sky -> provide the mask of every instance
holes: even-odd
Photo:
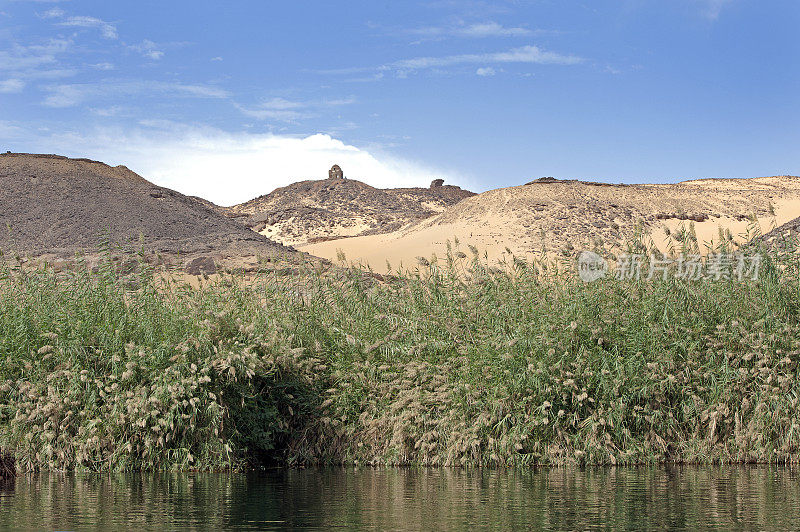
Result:
[[[0,0],[0,151],[57,153],[125,165],[154,182],[225,205],[245,201],[297,180],[325,178],[330,165],[338,163],[347,175],[375,186],[427,186],[434,177],[478,191],[521,184],[542,176],[618,182],[670,182],[699,177],[746,177],[800,173],[800,0],[590,0],[266,1],[162,1]]]

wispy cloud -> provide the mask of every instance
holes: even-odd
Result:
[[[357,101],[355,97],[351,96],[351,97],[335,99],[325,99],[321,102],[323,106],[333,107],[340,106],[352,105]]]
[[[22,91],[25,86],[25,82],[20,79],[13,78],[9,79],[0,81],[0,93],[8,94],[11,93],[18,93]]]
[[[54,7],[44,12],[41,16],[43,18],[59,18],[65,15],[65,12],[62,8]]]
[[[77,74],[77,69],[61,66],[59,60],[62,55],[66,54],[73,44],[71,40],[59,39],[51,39],[46,41],[27,45],[15,43],[5,50],[0,50],[0,72],[5,79],[0,80],[0,93],[7,94],[22,92],[33,80],[51,80],[69,77]]]
[[[118,32],[115,25],[96,17],[88,16],[71,16],[64,18],[66,14],[62,9],[56,7],[48,10],[39,16],[48,19],[64,19],[56,23],[56,25],[67,27],[98,28],[105,39],[115,40],[119,38]],[[148,39],[146,39],[139,43],[130,45],[123,44],[129,49],[139,53],[145,57],[152,60],[159,60],[164,56],[164,52],[160,48],[158,44]]]
[[[71,41],[60,39],[52,39],[42,43],[24,46],[16,44],[7,50],[0,50],[0,72],[8,72],[13,78],[28,79],[61,77],[75,72],[70,69],[57,69],[57,60],[58,56],[65,53],[73,43]]]
[[[455,34],[467,37],[518,37],[531,35],[533,32],[529,29],[521,27],[505,27],[495,22],[487,22],[489,23],[475,24],[456,29]]]
[[[16,138],[18,139],[24,137],[28,130],[15,124],[8,121],[0,120],[0,136],[8,140]]]
[[[276,97],[251,106],[246,106],[239,104],[235,104],[236,108],[246,116],[260,120],[275,120],[289,122],[312,117],[323,108],[349,105],[356,102],[355,97],[307,101],[293,101],[282,98]]]
[[[308,117],[308,113],[302,110],[307,106],[300,102],[289,101],[283,98],[273,98],[249,107],[238,104],[234,106],[246,116],[260,120],[276,120],[289,122]]]
[[[481,67],[476,70],[476,74],[479,76],[485,77],[494,76],[496,73],[495,69],[491,67]]]
[[[111,107],[97,108],[93,108],[89,110],[93,113],[98,116],[105,117],[113,117],[121,115],[125,110],[125,108],[121,106],[109,106]]]
[[[29,50],[21,47],[16,47],[10,51],[0,50],[0,71],[15,71],[19,72],[55,62],[55,57],[49,53],[43,53],[41,54],[33,53]]]
[[[100,30],[101,34],[104,38],[113,40],[118,38],[117,28],[112,24],[95,17],[87,16],[71,16],[58,23],[59,26],[90,28],[96,28]]]
[[[385,76],[385,72],[377,72],[364,76],[359,76],[352,78],[344,80],[344,81],[354,83],[368,83],[381,81]]]
[[[77,75],[79,71],[72,68],[42,68],[21,73],[18,75],[27,80],[53,80],[71,77]]]
[[[343,75],[374,72],[370,76],[354,79],[349,81],[376,81],[384,78],[384,72],[393,72],[400,77],[405,77],[411,72],[428,69],[471,64],[481,65],[486,68],[492,65],[513,63],[528,64],[543,64],[574,65],[582,63],[586,60],[579,56],[548,51],[534,45],[527,45],[505,51],[475,54],[463,54],[443,56],[426,56],[400,60],[375,67],[351,67],[336,69],[328,69],[315,71],[321,74]]]
[[[94,102],[112,97],[129,96],[143,96],[148,97],[168,95],[183,97],[210,98],[215,99],[226,98],[230,96],[226,90],[211,86],[165,82],[138,81],[104,81],[95,83],[75,84],[62,84],[45,87],[49,94],[42,103],[47,106],[59,108],[72,107],[87,102]]]
[[[284,110],[295,109],[300,108],[305,106],[305,104],[298,102],[292,101],[282,98],[273,98],[269,100],[262,103],[261,107],[269,109],[280,110]]]
[[[519,4],[518,0],[512,0],[510,1],[502,0],[430,0],[422,4],[429,8],[442,9],[450,12],[455,11],[464,17],[473,18],[483,18],[499,14],[507,14],[513,11],[514,4]]]
[[[732,3],[732,0],[698,0],[702,5],[702,12],[704,16],[710,20],[717,20],[719,17],[723,9],[728,5]]]
[[[129,46],[130,49],[136,51],[140,53],[144,56],[150,59],[155,60],[159,60],[164,56],[164,52],[160,50],[158,46],[155,42],[147,39],[138,44]]]
[[[397,61],[387,66],[400,70],[415,70],[464,64],[481,64],[516,63],[573,65],[584,61],[581,57],[543,50],[537,46],[528,45],[501,52],[474,54],[465,54],[435,57],[437,56],[420,57]]]
[[[425,37],[438,37],[451,36],[473,38],[498,37],[523,37],[533,35],[535,31],[522,27],[508,27],[493,21],[488,22],[467,25],[463,24],[452,26],[435,26],[411,29],[408,33]]]

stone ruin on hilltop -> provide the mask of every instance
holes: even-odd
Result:
[[[329,171],[329,175],[328,178],[331,179],[345,179],[344,175],[342,170],[338,164],[334,164]]]

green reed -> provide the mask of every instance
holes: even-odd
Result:
[[[491,267],[476,253],[463,253],[456,244],[443,260],[422,262],[418,269],[381,276],[358,269],[337,268],[263,272],[254,278],[225,273],[195,289],[142,263],[130,274],[108,255],[98,268],[78,267],[64,272],[7,261],[0,266],[0,447],[14,451],[19,469],[75,470],[236,469],[269,464],[295,465],[325,463],[522,466],[540,464],[632,464],[666,462],[797,462],[800,443],[797,370],[800,354],[800,286],[794,250],[767,251],[758,281],[615,280],[582,283],[567,263],[527,262],[511,258],[501,267]]]

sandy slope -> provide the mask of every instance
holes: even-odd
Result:
[[[718,242],[720,229],[729,230],[735,240],[742,241],[748,228],[754,229],[748,218],[755,216],[763,233],[800,215],[800,178],[783,176],[749,179],[707,179],[664,185],[604,185],[573,181],[550,183],[531,183],[526,185],[494,190],[464,200],[432,218],[393,233],[348,238],[302,246],[303,251],[334,260],[341,249],[348,260],[368,264],[378,271],[385,271],[387,259],[393,267],[417,265],[417,257],[445,256],[447,240],[459,239],[462,250],[468,253],[467,245],[473,245],[493,259],[501,259],[510,250],[516,255],[531,258],[545,249],[551,255],[574,256],[579,250],[599,246],[616,250],[635,235],[638,226],[650,233],[656,245],[664,249],[667,241],[665,229],[673,233],[692,224],[700,244]]]

